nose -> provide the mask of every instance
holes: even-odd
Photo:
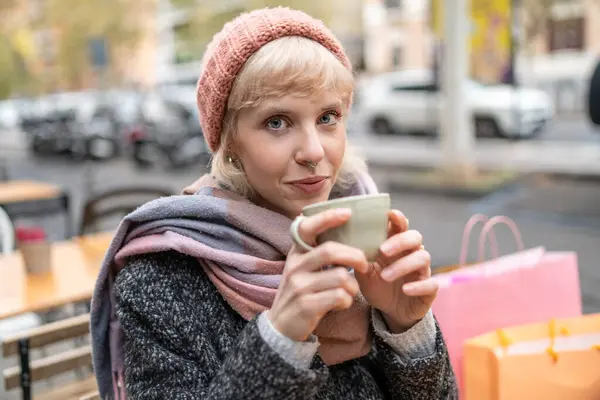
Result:
[[[304,129],[301,136],[302,140],[295,157],[296,162],[302,165],[305,165],[311,163],[316,166],[324,157],[325,153],[322,142],[322,138],[319,131],[314,127],[310,128]]]

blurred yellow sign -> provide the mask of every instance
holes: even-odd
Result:
[[[511,65],[512,29],[512,0],[471,0],[471,13],[470,17],[471,23],[470,48],[471,52],[471,76],[476,80],[487,83],[497,83],[503,81],[506,74],[510,72]],[[431,12],[432,30],[438,40],[443,41],[444,33],[444,0],[431,0]]]
[[[12,42],[13,46],[16,50],[24,59],[28,60],[35,56],[35,51],[35,44],[34,46],[32,35],[30,31],[22,29],[15,33],[12,37]]]

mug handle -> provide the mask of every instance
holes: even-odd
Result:
[[[300,224],[305,217],[302,215],[300,215],[295,218],[290,227],[290,232],[293,242],[301,248],[306,251],[310,251],[314,249],[314,247],[305,242],[300,236],[298,230]]]
[[[300,215],[295,218],[290,227],[290,232],[293,242],[301,248],[306,251],[310,251],[314,249],[314,247],[305,242],[300,236],[298,229],[300,224],[305,217],[306,216]],[[327,266],[324,266],[323,269],[324,270],[335,268],[337,266],[331,265]],[[349,273],[354,273],[353,268],[345,267]]]
[[[474,214],[468,221],[465,226],[463,233],[461,251],[459,261],[459,266],[464,266],[466,263],[468,249],[470,242],[470,238],[472,230],[477,224],[481,222],[486,224],[491,220],[486,215],[480,214]],[[490,229],[489,236],[490,234],[490,242],[492,253],[497,258],[499,254],[498,251],[498,246],[493,229]],[[480,235],[483,235],[483,229],[482,231]]]

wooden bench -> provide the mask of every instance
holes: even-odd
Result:
[[[91,346],[86,344],[38,359],[31,360],[30,351],[60,342],[83,337],[89,335],[89,313],[51,323],[6,337],[2,341],[3,357],[18,356],[19,360],[18,366],[8,368],[3,371],[4,388],[7,392],[18,388],[22,389],[22,400],[40,399],[47,400],[64,400],[99,399],[95,377],[91,373],[86,377],[44,392],[33,395],[32,390],[32,384],[41,381],[69,372],[79,371],[90,368],[92,364]]]

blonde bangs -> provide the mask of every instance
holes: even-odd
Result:
[[[243,108],[255,107],[264,99],[270,97],[280,97],[290,94],[302,97],[308,97],[318,95],[322,92],[332,90],[338,93],[344,103],[349,105],[354,87],[354,81],[353,74],[326,48],[313,40],[298,36],[280,38],[267,44],[249,58],[240,72],[233,86],[228,102],[228,111],[238,111]]]

